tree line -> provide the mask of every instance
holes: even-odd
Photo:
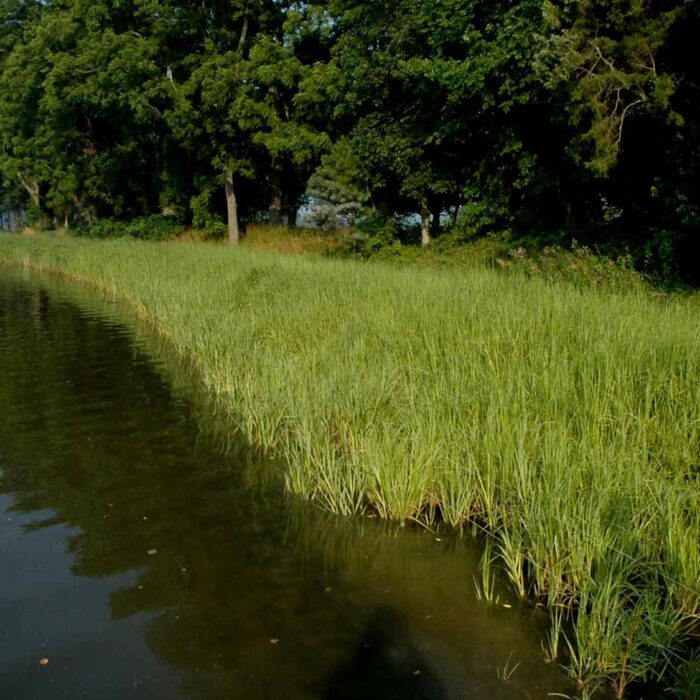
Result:
[[[158,214],[239,237],[239,222],[295,223],[300,205],[310,197],[325,206],[330,218],[362,226],[387,240],[413,235],[425,245],[438,235],[470,237],[497,232],[540,243],[585,241],[604,251],[629,251],[640,266],[697,281],[700,277],[700,66],[693,43],[700,32],[700,4],[693,0],[325,0],[305,2],[277,0],[0,0],[0,201],[23,201],[35,218],[51,225],[80,226],[108,218],[127,219]]]

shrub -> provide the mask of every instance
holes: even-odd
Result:
[[[127,235],[144,240],[164,240],[175,237],[183,232],[183,226],[173,219],[162,215],[151,215],[134,219],[127,224]]]
[[[157,241],[172,238],[183,232],[183,226],[173,219],[162,215],[149,215],[126,221],[111,219],[103,219],[91,225],[79,227],[75,232],[77,236],[99,239],[126,237]]]
[[[396,225],[393,219],[390,219],[379,216],[371,216],[362,220],[357,227],[358,235],[354,240],[356,241],[355,250],[365,257],[368,257],[379,250],[394,243],[396,235]]]
[[[227,224],[219,220],[209,220],[204,228],[205,238],[208,239],[222,239],[227,237],[228,233],[228,229]]]

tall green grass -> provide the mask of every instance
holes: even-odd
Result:
[[[483,268],[436,271],[293,257],[200,244],[158,244],[124,240],[102,242],[0,237],[0,261],[61,272],[129,302],[141,317],[152,323],[195,368],[222,412],[251,441],[284,456],[288,488],[340,514],[371,510],[390,519],[443,520],[493,537],[493,554],[521,597],[546,605],[554,615],[547,655],[565,663],[586,697],[606,685],[620,697],[638,682],[668,682],[676,669],[683,679],[700,677],[693,639],[697,640],[700,600],[700,308],[693,298],[652,299],[641,290],[624,293],[575,287]]]

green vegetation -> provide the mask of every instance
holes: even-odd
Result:
[[[60,272],[129,302],[141,318],[154,326],[198,374],[222,414],[251,441],[285,458],[288,489],[338,513],[372,512],[396,520],[442,521],[482,533],[492,541],[485,558],[506,573],[517,593],[552,610],[553,627],[546,653],[566,664],[586,695],[608,685],[620,697],[637,682],[692,683],[698,678],[696,640],[700,610],[700,454],[700,313],[695,298],[652,297],[646,290],[582,289],[506,268],[499,273],[481,266],[436,270],[328,260],[201,244],[167,245],[129,240],[98,241],[8,237],[0,238],[0,261]]]
[[[128,221],[104,219],[90,226],[81,227],[77,230],[76,235],[99,239],[117,237],[130,237],[147,240],[167,240],[175,237],[183,232],[183,228],[170,218],[159,215],[153,215],[136,218]]]
[[[482,594],[490,597],[492,564],[505,570],[519,594],[552,610],[553,629],[546,653],[565,660],[587,694],[606,684],[620,696],[638,681],[698,678],[699,544],[700,349],[697,296],[675,297],[651,290],[639,269],[666,283],[700,284],[700,74],[694,51],[700,26],[700,4],[689,0],[274,0],[252,3],[247,0],[0,0],[0,211],[25,214],[34,229],[69,230],[84,240],[1,240],[0,258],[63,272],[127,300],[197,369],[226,423],[286,460],[288,488],[341,514],[369,510],[389,518],[471,527],[488,537]],[[188,239],[243,241],[240,251],[188,243]],[[299,208],[305,205],[318,230],[296,230]],[[146,243],[178,238],[183,245]]]
[[[652,283],[658,280],[647,278],[634,270],[629,257],[614,259],[594,254],[590,249],[574,243],[569,250],[559,246],[548,246],[543,248],[515,246],[507,237],[479,237],[469,241],[457,240],[446,235],[428,247],[419,247],[398,242],[374,248],[371,240],[357,235],[352,230],[340,231],[333,234],[307,229],[253,225],[242,242],[245,247],[262,251],[321,256],[425,267],[472,269],[476,265],[497,270],[516,271],[525,275],[555,282],[566,281],[580,288],[593,287],[610,290],[627,290],[646,291],[654,295],[664,294],[663,289]],[[187,237],[193,240],[207,239],[206,233],[190,232]]]
[[[300,206],[312,202],[316,221],[324,227],[351,224],[363,230],[373,250],[405,242],[432,244],[447,234],[454,243],[501,233],[547,246],[580,243],[614,258],[627,254],[637,268],[693,284],[700,283],[700,77],[694,44],[700,28],[700,4],[691,0],[371,0],[202,0],[196,3],[171,0],[0,0],[0,206],[25,209],[37,228],[80,227],[104,220],[165,216],[175,225],[226,233],[235,244],[244,228],[253,223],[295,224]]]

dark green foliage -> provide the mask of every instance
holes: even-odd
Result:
[[[210,220],[204,228],[204,232],[207,238],[214,239],[221,239],[225,238],[227,231],[226,224],[221,221],[214,220]]]
[[[76,234],[82,237],[101,239],[124,237],[130,237],[145,240],[160,241],[176,237],[183,232],[183,226],[171,218],[160,215],[150,215],[128,220],[121,220],[108,218],[102,219],[94,224],[80,227],[76,229]]]
[[[411,239],[395,221],[421,223],[434,239],[447,228],[469,237],[505,232],[541,246],[579,241],[613,257],[629,254],[638,268],[668,278],[700,283],[700,74],[694,46],[700,31],[700,5],[689,0],[495,0],[320,0],[304,3],[281,0],[185,3],[174,0],[65,0],[59,3],[0,0],[0,176],[3,192],[21,193],[24,207],[39,226],[82,226],[106,218],[126,219],[155,214],[173,215],[199,228],[221,228],[235,196],[236,218],[293,224],[306,195],[321,203],[316,214],[322,226],[355,225],[365,217],[384,219],[391,234],[367,235],[372,247]]]
[[[345,223],[352,228],[368,214],[367,205],[370,193],[362,185],[362,172],[349,140],[343,137],[335,143],[330,152],[323,157],[320,165],[309,180],[306,194],[314,200],[314,215],[317,225],[322,228],[334,228]]]
[[[396,222],[391,219],[385,217],[374,215],[376,216],[369,216],[362,220],[358,228],[358,235],[353,243],[353,249],[364,257],[368,257],[379,250],[391,246],[396,238],[397,227]]]

